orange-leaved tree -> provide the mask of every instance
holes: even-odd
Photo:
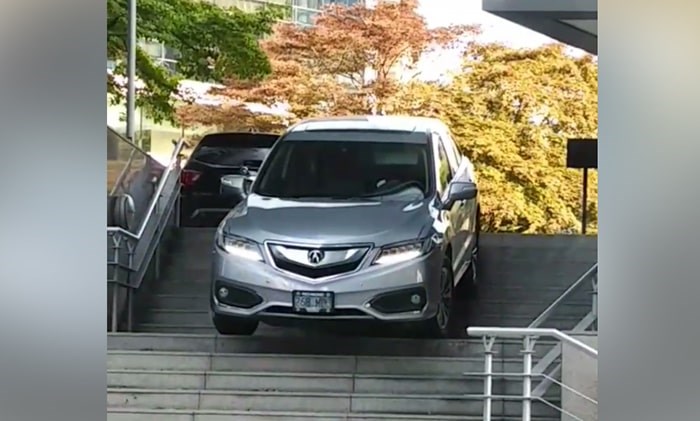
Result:
[[[428,53],[437,49],[452,49],[465,47],[470,36],[478,32],[478,27],[465,25],[431,28],[417,11],[417,0],[403,0],[399,2],[381,2],[374,7],[332,5],[325,8],[311,27],[303,27],[287,23],[278,23],[272,35],[262,43],[272,65],[272,73],[266,78],[254,80],[231,79],[217,93],[239,103],[286,104],[289,112],[288,121],[323,115],[368,114],[378,112],[396,113],[394,96],[403,89],[402,85],[416,77],[419,61]],[[219,124],[241,113],[240,106],[227,108],[217,107],[187,106],[179,114],[192,123]],[[252,115],[253,121],[260,116]]]

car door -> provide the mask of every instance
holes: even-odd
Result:
[[[450,209],[444,210],[443,217],[448,226],[448,233],[451,237],[453,270],[457,270],[462,267],[465,255],[464,244],[465,240],[462,227],[464,224],[462,207],[462,203],[456,201]],[[450,160],[443,141],[439,133],[433,131],[432,136],[435,161],[436,175],[436,186],[438,194],[443,202],[447,197],[449,186],[455,176],[454,167]]]
[[[477,198],[466,201],[460,209],[460,219],[462,222],[460,236],[463,246],[464,259],[461,261],[466,264],[460,269],[465,270],[467,269],[466,263],[469,263],[472,248],[476,245],[477,237],[478,199]],[[473,165],[469,159],[461,154],[452,137],[446,128],[441,134],[441,138],[445,147],[448,156],[456,167],[454,179],[463,182],[469,182],[476,183],[476,176],[474,170]],[[455,274],[460,275],[460,273]]]

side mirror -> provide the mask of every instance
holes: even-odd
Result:
[[[475,199],[478,193],[478,189],[475,183],[454,181],[455,182],[450,183],[447,197],[443,203],[443,209],[447,210],[452,208],[453,205],[457,202]]]
[[[229,196],[246,196],[250,193],[250,189],[255,178],[248,175],[227,175],[220,178],[220,191],[222,195]]]

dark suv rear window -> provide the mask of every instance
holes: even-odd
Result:
[[[270,149],[277,139],[277,135],[238,133],[232,133],[230,134],[219,134],[206,136],[202,139],[190,158],[191,159],[208,165],[231,166],[239,166],[258,167],[269,153]]]

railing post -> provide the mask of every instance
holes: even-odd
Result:
[[[597,322],[598,310],[598,275],[596,274],[592,279],[592,312],[595,317],[595,321],[592,324],[592,328],[597,332],[598,326]]]
[[[111,321],[111,327],[110,332],[116,332],[118,328],[118,296],[119,284],[115,282],[112,285],[112,305],[111,318],[110,323]]]
[[[154,252],[154,279],[160,279],[160,260],[161,256],[160,249],[160,244],[158,244],[155,249]]]
[[[132,331],[133,309],[133,304],[134,292],[133,288],[129,287],[127,289],[127,332],[131,332]]]
[[[483,342],[485,351],[484,370],[484,396],[483,417],[483,421],[491,421],[492,413],[493,377],[493,355],[494,353],[493,348],[495,341],[494,337],[490,338],[484,337]]]
[[[532,358],[534,351],[534,344],[535,342],[531,336],[525,336],[523,340],[523,384],[522,407],[522,421],[531,421],[532,376]]]
[[[181,212],[181,201],[180,196],[178,193],[174,206],[175,206],[174,215],[175,220],[174,223],[175,228],[179,228],[180,226]]]

